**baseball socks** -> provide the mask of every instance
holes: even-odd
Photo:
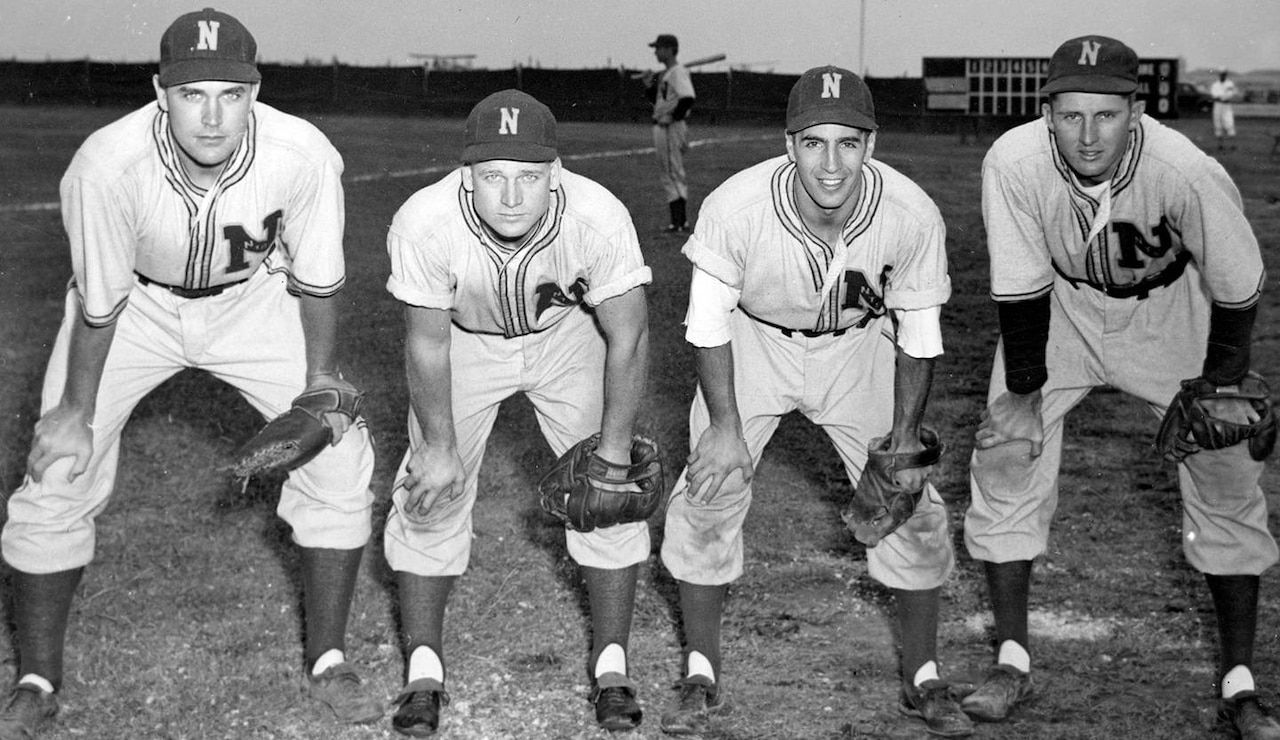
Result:
[[[682,198],[673,201],[669,201],[670,221],[670,230],[675,231],[687,231],[689,226],[687,219],[686,204],[686,200]]]
[[[597,660],[593,676],[598,679],[603,675],[612,672],[627,675],[627,661],[625,651],[622,646],[617,643],[611,643],[602,650]]]
[[[411,652],[407,676],[409,683],[422,679],[428,679],[433,680],[443,685],[444,681],[444,671],[441,659],[433,649],[426,645],[419,645]]]
[[[702,676],[710,680],[711,684],[714,685],[716,680],[716,674],[713,666],[708,658],[700,652],[692,649],[688,654],[686,672],[686,678],[690,678],[696,676]]]
[[[1025,673],[1030,673],[1030,656],[1026,649],[1015,640],[1006,640],[1001,643],[996,660],[997,664],[1009,665]]]

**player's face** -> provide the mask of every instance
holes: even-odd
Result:
[[[525,237],[548,211],[551,191],[559,187],[560,164],[558,159],[552,162],[531,163],[508,160],[493,160],[476,163],[463,168],[462,173],[464,187],[474,192],[474,205],[479,216],[497,237],[506,241],[517,241]]]
[[[788,135],[786,142],[788,156],[796,165],[798,183],[802,192],[795,192],[803,214],[807,208],[815,206],[828,216],[853,207],[860,187],[862,165],[874,152],[875,133],[868,130],[836,124],[819,124]]]
[[[1055,134],[1058,151],[1083,185],[1096,185],[1110,180],[1126,149],[1130,131],[1136,127],[1145,105],[1142,101],[1131,100],[1130,96],[1094,93],[1066,92],[1052,96],[1050,102],[1043,105],[1043,112],[1047,123]]]
[[[154,82],[160,107],[169,113],[169,127],[179,148],[179,155],[189,175],[198,182],[217,177],[225,163],[240,144],[247,128],[249,115],[258,92],[258,84],[222,81],[200,81],[160,88],[157,77]]]

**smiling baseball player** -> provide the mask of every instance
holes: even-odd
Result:
[[[994,613],[999,655],[983,686],[963,701],[964,710],[980,720],[1000,720],[1033,692],[1027,622],[1028,594],[1033,559],[1045,552],[1058,495],[1064,416],[1096,386],[1112,386],[1145,401],[1154,412],[1163,412],[1188,378],[1199,376],[1214,392],[1246,383],[1252,330],[1264,276],[1262,258],[1236,188],[1223,168],[1185,137],[1144,115],[1144,104],[1136,98],[1139,62],[1135,51],[1113,38],[1086,36],[1064,42],[1051,58],[1042,118],[1010,130],[994,143],[983,164],[983,209],[991,261],[992,295],[999,310],[1001,332],[984,416],[971,462],[971,504],[965,519],[965,541],[974,559],[984,562]],[[1252,670],[1260,574],[1276,562],[1279,549],[1268,529],[1266,501],[1259,487],[1265,453],[1242,443],[1222,449],[1204,449],[1184,457],[1178,469],[1183,509],[1183,550],[1191,565],[1204,574],[1213,598],[1221,638],[1220,713],[1232,732],[1252,740],[1280,738],[1280,726],[1257,701]],[[1253,405],[1244,399],[1191,401],[1225,422],[1245,426],[1258,419]]]
[[[36,424],[26,480],[10,499],[2,540],[4,560],[12,567],[19,682],[0,718],[0,738],[30,737],[57,712],[67,616],[82,572],[95,553],[95,521],[113,495],[122,428],[141,397],[184,368],[202,368],[234,386],[266,418],[283,414],[304,391],[353,387],[340,377],[336,355],[337,294],[344,285],[342,159],[314,126],[257,102],[260,75],[255,63],[256,43],[246,28],[230,15],[209,9],[180,16],[162,36],[154,102],[93,133],[82,145],[61,181],[62,215],[70,243],[74,277],[44,382],[41,419]],[[372,721],[383,715],[379,701],[367,695],[343,652],[347,615],[364,546],[371,532],[373,447],[363,421],[345,419],[332,446],[287,477],[277,512],[291,527],[301,554],[309,692],[346,721]]]
[[[719,627],[726,587],[743,573],[743,524],[753,497],[752,472],[782,416],[797,410],[822,427],[834,443],[851,481],[860,480],[873,438],[887,437],[892,452],[913,453],[921,450],[921,423],[932,378],[934,358],[941,354],[940,307],[950,296],[943,221],[937,207],[917,185],[873,157],[877,126],[870,92],[859,76],[834,66],[805,71],[791,91],[786,119],[786,153],[733,175],[707,198],[695,230],[682,251],[694,264],[686,337],[697,349],[699,384],[690,415],[691,455],[668,507],[661,560],[678,582],[685,641],[685,673],[678,705],[662,717],[662,729],[669,734],[698,734],[724,705]],[[900,481],[924,492],[913,517],[867,552],[871,576],[894,590],[902,639],[902,713],[924,718],[930,732],[950,736],[970,735],[973,728],[938,676],[936,641],[939,589],[955,563],[945,507],[937,491],[928,483],[928,466],[899,470]]]
[[[471,519],[481,462],[501,401],[520,391],[532,402],[545,438],[557,457],[584,438],[600,432],[598,455],[613,463],[626,463],[647,369],[648,327],[644,286],[652,279],[624,204],[595,182],[563,169],[557,156],[556,121],[547,107],[525,93],[508,89],[486,97],[475,106],[466,122],[462,167],[413,195],[396,213],[387,239],[392,268],[387,289],[406,305],[408,371],[410,392],[409,447],[401,464],[386,529],[385,552],[397,578],[409,670],[392,726],[399,732],[420,737],[436,732],[444,702],[443,621],[448,592],[468,564],[472,540]],[[586,532],[566,530],[568,554],[581,566],[589,597],[592,623],[591,671],[596,683],[592,696],[598,723],[610,730],[633,729],[642,717],[625,661],[637,572],[650,551],[648,524],[635,520]]]

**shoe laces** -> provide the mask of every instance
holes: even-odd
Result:
[[[699,683],[684,683],[681,689],[679,705],[681,711],[702,711],[707,707],[709,695],[708,687]]]

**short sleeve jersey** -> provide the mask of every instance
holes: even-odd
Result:
[[[553,191],[549,211],[518,247],[512,248],[492,238],[474,208],[472,193],[463,186],[460,168],[410,197],[396,213],[387,238],[392,271],[386,287],[398,299],[410,305],[451,311],[453,323],[469,331],[516,337],[547,329],[584,304],[592,307],[651,281],[651,271],[644,263],[634,226],[624,205],[601,185],[561,168],[560,187]]]
[[[86,322],[98,326],[111,324],[125,306],[137,272],[160,283],[196,289],[243,281],[260,268],[286,272],[292,292],[328,297],[344,285],[342,158],[322,133],[307,122],[258,102],[253,107],[245,136],[211,189],[200,188],[185,173],[168,126],[168,115],[154,102],[93,133],[81,146],[61,181],[62,215],[70,243],[75,283],[81,295]]]
[[[695,265],[741,293],[739,305],[754,317],[785,328],[823,332],[864,325],[892,309],[917,309],[943,305],[949,298],[951,289],[945,250],[945,228],[940,212],[922,189],[886,164],[869,159],[863,166],[857,206],[844,226],[842,244],[827,245],[803,224],[794,197],[796,167],[784,154],[737,173],[709,195],[700,210],[697,228],[682,251]]]
[[[1258,243],[1244,214],[1240,194],[1223,167],[1179,133],[1144,115],[1132,133],[1110,185],[1110,221],[1089,240],[1101,203],[1083,189],[1059,153],[1052,132],[1043,120],[1030,121],[1003,134],[990,148],[983,165],[983,209],[991,262],[992,297],[997,301],[1027,300],[1047,294],[1052,288],[1055,271],[1070,280],[1105,289],[1132,289],[1162,284],[1161,275],[1179,261],[1192,260],[1198,265],[1211,299],[1228,308],[1246,308],[1257,302],[1265,276]]]
[[[654,104],[653,119],[657,121],[669,116],[674,112],[680,98],[692,98],[696,97],[689,70],[681,64],[676,64],[662,72],[657,84],[657,92]]]

